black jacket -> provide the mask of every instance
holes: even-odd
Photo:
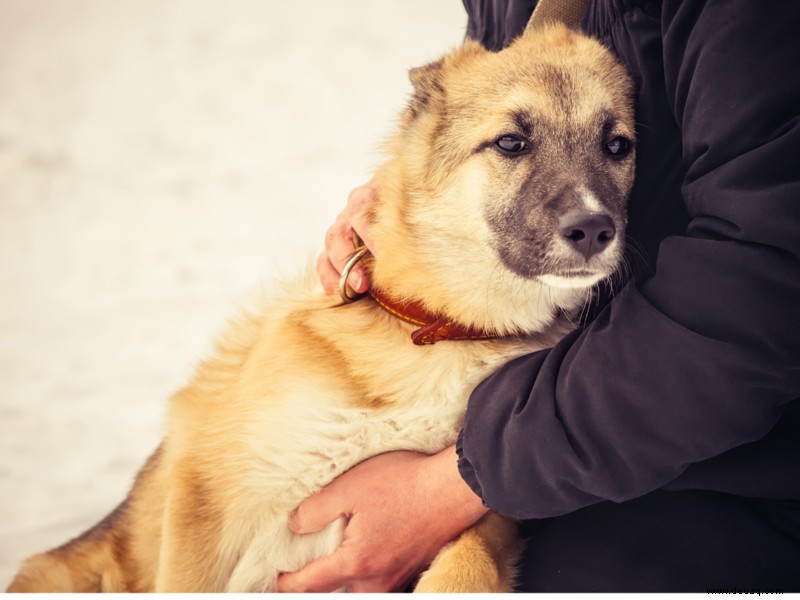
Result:
[[[789,535],[800,538],[800,309],[800,2],[669,0],[658,1],[598,0],[591,3],[583,28],[615,51],[637,81],[638,166],[630,207],[628,238],[635,278],[585,326],[552,349],[519,358],[485,381],[472,395],[458,446],[461,475],[493,510],[522,519],[558,516],[604,500],[622,502],[658,489],[705,489],[768,501],[787,508],[782,526]],[[470,16],[468,35],[497,50],[521,32],[534,2],[521,0],[464,0]]]

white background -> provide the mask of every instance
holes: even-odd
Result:
[[[270,288],[270,280],[302,270],[321,247],[325,230],[343,205],[350,189],[367,180],[380,158],[378,147],[410,91],[406,69],[432,60],[462,40],[467,22],[460,0],[0,0],[0,588],[5,588],[23,556],[62,543],[95,523],[124,498],[133,475],[161,438],[166,402],[207,351],[216,332],[254,290]]]

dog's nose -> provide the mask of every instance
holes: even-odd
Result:
[[[600,213],[572,212],[561,217],[558,224],[559,230],[565,240],[588,260],[593,256],[603,251],[615,237],[616,231],[613,221],[608,215]]]

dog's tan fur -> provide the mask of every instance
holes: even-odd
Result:
[[[579,165],[600,164],[601,202],[613,215],[619,231],[624,228],[624,202],[632,181],[633,159],[605,160],[600,149],[608,134],[633,137],[630,80],[602,46],[559,26],[525,36],[508,49],[493,55],[470,41],[440,61],[411,72],[416,91],[388,148],[388,159],[376,175],[380,199],[374,215],[374,236],[381,252],[369,262],[373,284],[398,299],[417,299],[432,312],[499,334],[525,334],[501,339],[414,346],[409,337],[414,327],[390,315],[369,298],[347,305],[316,291],[313,275],[230,325],[188,385],[172,398],[166,438],[139,474],[127,500],[92,530],[59,548],[26,560],[10,591],[271,591],[279,571],[292,571],[333,550],[341,539],[341,519],[319,534],[295,537],[287,528],[287,517],[297,504],[353,465],[377,453],[402,448],[434,453],[454,443],[473,386],[512,357],[551,345],[571,327],[569,316],[581,309],[595,280],[614,272],[620,257],[620,243],[581,265],[593,273],[570,285],[570,270],[577,260],[551,230],[555,204],[564,201],[563,186],[591,186]],[[442,552],[418,584],[425,591],[500,591],[510,589],[516,549],[513,524],[490,514]],[[515,132],[526,135],[537,151],[511,159],[492,145],[499,136]],[[528,273],[516,257],[532,243],[530,261],[541,273]],[[521,222],[543,239],[512,239]],[[568,283],[556,286],[543,284],[539,276],[555,274]],[[547,183],[532,187],[539,172],[547,173]]]

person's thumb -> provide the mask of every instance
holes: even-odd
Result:
[[[305,500],[289,515],[289,527],[295,534],[306,534],[320,531],[334,521],[341,517],[349,518],[351,512],[344,507],[340,497],[329,486],[317,494]]]

